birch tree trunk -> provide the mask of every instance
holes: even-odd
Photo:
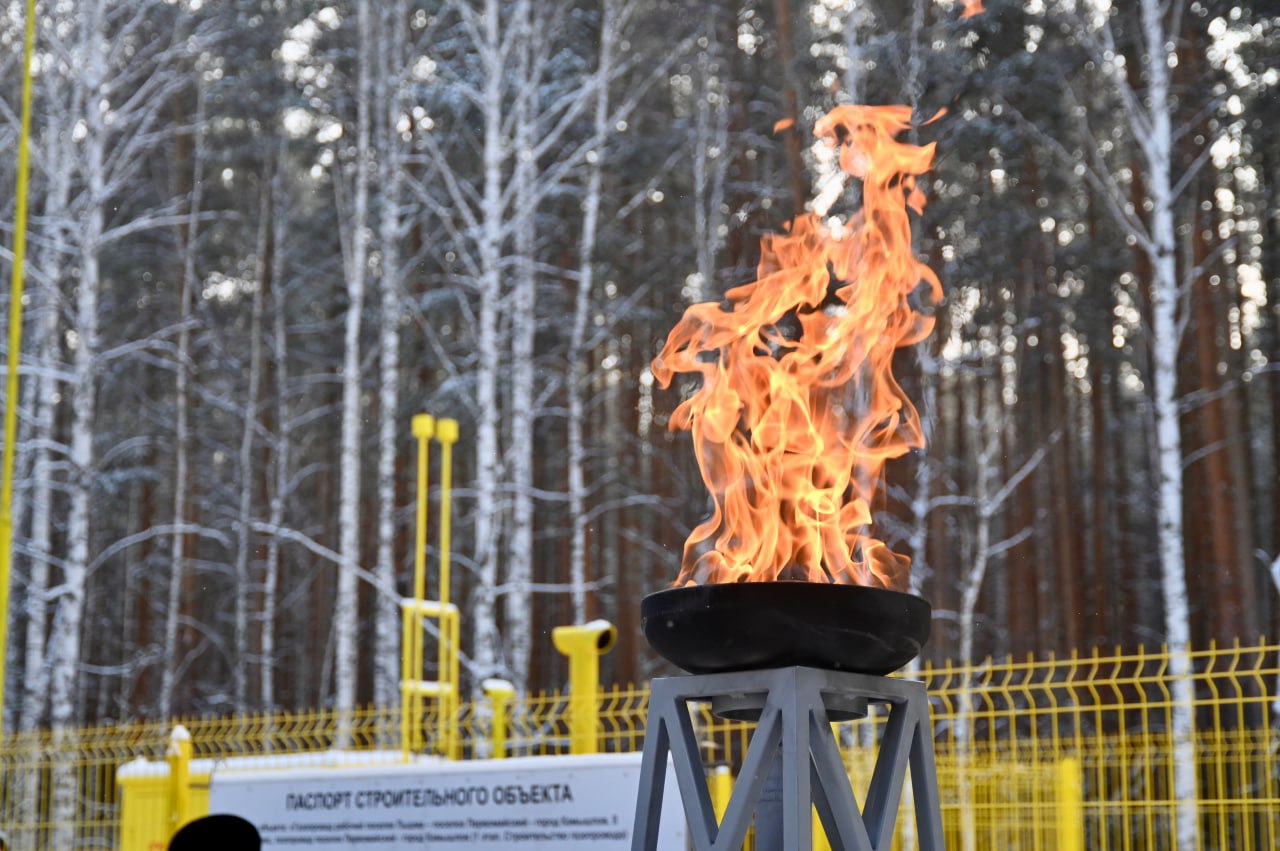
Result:
[[[48,246],[40,253],[42,283],[34,333],[38,348],[36,359],[43,371],[35,378],[35,444],[32,471],[30,548],[32,552],[25,609],[26,630],[20,730],[35,730],[43,714],[48,691],[44,652],[47,640],[49,560],[52,554],[53,462],[50,449],[55,439],[55,416],[60,382],[52,373],[61,359],[57,339],[62,301],[61,286],[70,249],[67,238],[71,177],[75,159],[69,130],[50,130],[47,138],[45,170],[49,182],[43,218],[46,223]],[[60,103],[55,86],[50,85],[49,103]]]
[[[590,385],[585,347],[594,283],[594,262],[605,151],[608,134],[609,85],[615,30],[615,0],[603,0],[599,58],[596,79],[592,150],[587,156],[587,183],[583,206],[583,219],[579,258],[578,277],[569,350],[570,379],[568,383],[568,437],[567,460],[569,512],[572,523],[569,571],[574,622],[586,622],[586,541],[588,521],[587,508],[585,425],[587,415],[585,394]]]
[[[375,573],[378,585],[374,606],[375,633],[374,700],[378,706],[391,706],[397,701],[399,612],[396,600],[395,529],[396,465],[399,405],[400,327],[403,288],[400,249],[402,231],[403,151],[398,124],[404,111],[401,85],[398,78],[403,66],[405,2],[396,0],[381,10],[379,37],[380,67],[375,80],[375,101],[386,109],[379,122],[379,162],[382,205],[379,221],[379,244],[381,259],[381,291],[379,337],[379,421],[377,484],[378,516]]]
[[[508,465],[512,511],[507,550],[503,603],[506,669],[519,691],[523,691],[531,653],[532,627],[531,587],[533,550],[533,437],[536,424],[534,352],[537,325],[535,256],[537,199],[534,192],[537,164],[533,154],[538,117],[539,74],[535,68],[533,39],[543,37],[534,19],[534,10],[528,0],[521,0],[514,5],[512,26],[518,53],[518,78],[522,94],[515,102],[515,197],[513,217],[515,265],[511,312],[512,357],[510,371],[511,400]]]
[[[106,125],[97,94],[102,91],[106,73],[104,34],[105,0],[97,0],[87,7],[82,42],[88,96],[83,118],[86,130],[81,168],[87,194],[80,235],[78,281],[75,304],[74,386],[70,432],[70,508],[67,525],[68,550],[55,622],[50,641],[50,711],[53,753],[67,754],[70,731],[76,720],[81,653],[81,637],[90,540],[90,506],[95,476],[93,466],[93,437],[98,336],[99,254],[104,225]],[[50,848],[72,848],[78,807],[76,765],[60,761],[54,769],[51,809]]]
[[[847,11],[843,22],[844,44],[847,64],[844,75],[844,87],[850,102],[856,104],[862,103],[862,93],[863,49],[860,41],[861,31],[869,15],[862,0],[849,0],[846,6]]]
[[[973,555],[965,570],[961,588],[961,607],[959,615],[960,649],[959,663],[964,669],[972,666],[976,608],[989,562],[992,514],[991,497],[991,470],[996,466],[999,450],[998,425],[991,408],[998,404],[994,380],[983,381],[970,371],[967,375],[972,385],[969,390],[978,400],[975,414],[967,426],[972,436],[971,444],[976,450],[974,469],[973,495],[975,514]],[[959,795],[961,818],[961,851],[973,851],[977,848],[975,804],[973,800],[971,753],[973,729],[973,692],[971,680],[966,679],[960,686],[955,741],[959,772]]]
[[[271,278],[274,296],[272,334],[274,366],[276,433],[274,452],[274,485],[269,508],[269,523],[273,529],[282,527],[285,519],[284,506],[288,491],[291,441],[288,399],[287,333],[284,270],[284,252],[287,210],[284,200],[282,170],[278,170],[274,178],[273,247]],[[280,536],[273,534],[268,537],[263,580],[263,606],[261,614],[260,662],[260,697],[262,708],[270,713],[275,707],[274,673],[275,669],[275,640],[280,563]],[[284,162],[285,146],[282,141],[277,162]]]
[[[340,559],[334,609],[334,637],[335,641],[334,676],[335,708],[345,716],[355,708],[358,625],[358,579],[361,465],[360,455],[362,410],[360,365],[361,361],[360,334],[364,304],[369,234],[368,208],[370,137],[370,64],[372,60],[372,14],[369,0],[360,0],[357,5],[359,38],[358,54],[356,163],[353,213],[347,274],[347,307],[344,341],[339,510],[339,547]],[[346,731],[341,729],[338,742],[345,743]]]
[[[717,254],[720,246],[724,215],[721,209],[724,202],[725,182],[730,157],[728,153],[728,119],[727,96],[721,78],[721,61],[715,16],[709,16],[706,31],[707,45],[699,52],[698,67],[703,89],[697,102],[695,117],[695,149],[693,153],[694,201],[694,225],[697,261],[696,283],[688,288],[687,300],[690,304],[705,301],[713,291]],[[598,105],[597,118],[602,117]]]
[[[173,713],[176,669],[180,659],[178,636],[178,625],[182,607],[182,589],[186,579],[186,547],[189,507],[190,425],[191,335],[192,305],[197,284],[195,265],[203,192],[205,102],[203,85],[197,85],[195,149],[193,155],[192,186],[185,231],[183,272],[179,302],[179,329],[177,343],[175,402],[173,535],[171,540],[170,567],[161,650],[162,668],[158,710],[164,717]]]
[[[1166,5],[1157,0],[1140,0],[1137,12],[1141,27],[1140,62],[1144,69],[1145,93],[1137,89],[1139,74],[1127,79],[1125,68],[1112,60],[1118,50],[1109,19],[1116,11],[1091,7],[1081,11],[1089,18],[1082,29],[1101,67],[1108,72],[1122,101],[1132,138],[1145,166],[1145,198],[1134,199],[1150,210],[1145,220],[1127,197],[1134,188],[1100,167],[1101,157],[1092,152],[1084,172],[1119,224],[1142,252],[1139,258],[1149,263],[1151,279],[1151,367],[1152,403],[1155,432],[1155,482],[1159,566],[1164,608],[1164,633],[1169,654],[1170,730],[1173,741],[1173,794],[1176,801],[1176,847],[1181,851],[1198,847],[1195,750],[1192,739],[1195,694],[1190,661],[1190,617],[1184,552],[1182,452],[1177,395],[1180,291],[1175,250],[1175,205],[1178,197],[1172,175],[1175,133],[1171,92],[1171,69],[1177,62],[1175,41],[1186,3],[1180,0]],[[1058,140],[1043,133],[1038,138],[1065,160],[1079,162]],[[1185,173],[1180,183],[1185,185],[1192,175]]]
[[[993,523],[1005,512],[1005,505],[1023,481],[1044,459],[1048,448],[1042,445],[1020,467],[998,486],[993,474],[1001,468],[1000,457],[1003,449],[1001,435],[1000,366],[995,364],[996,376],[985,376],[970,372],[965,376],[971,386],[967,391],[975,401],[975,413],[964,426],[970,434],[969,444],[974,447],[972,504],[974,508],[974,550],[962,578],[959,618],[959,662],[962,667],[971,668],[974,662],[977,607],[990,564],[1030,536],[1033,527],[1015,530],[993,544]],[[961,848],[970,851],[978,847],[975,808],[971,799],[971,759],[974,696],[972,684],[968,679],[961,683],[955,732],[956,751],[960,768]]]
[[[262,367],[262,332],[265,289],[270,271],[268,263],[270,217],[272,200],[270,184],[262,187],[257,245],[257,285],[254,291],[251,305],[249,381],[238,460],[239,473],[238,532],[236,543],[233,653],[232,657],[233,701],[236,712],[247,711],[250,649],[249,611],[251,600],[250,548],[252,535],[252,501],[254,437],[258,427],[258,412]]]
[[[1174,33],[1168,32],[1160,0],[1140,0],[1148,87],[1148,135],[1135,126],[1148,166],[1148,195],[1151,202],[1150,249],[1153,273],[1152,292],[1153,381],[1156,434],[1158,502],[1157,513],[1166,641],[1170,656],[1171,725],[1173,737],[1174,795],[1177,801],[1177,847],[1182,851],[1198,848],[1195,753],[1192,738],[1194,719],[1194,686],[1189,656],[1190,638],[1182,521],[1183,507],[1182,455],[1177,394],[1177,357],[1180,335],[1177,317],[1179,293],[1175,253],[1174,199],[1171,176],[1173,144],[1170,92],[1170,66],[1175,57]]]
[[[479,50],[485,75],[482,96],[484,130],[483,155],[483,185],[480,246],[479,317],[477,337],[478,363],[476,382],[476,491],[474,559],[476,567],[476,583],[472,599],[473,655],[476,671],[482,677],[497,673],[497,631],[495,611],[500,466],[498,436],[501,414],[498,402],[497,381],[500,358],[500,342],[497,323],[500,292],[504,206],[502,196],[502,170],[507,151],[503,137],[502,64],[499,0],[485,0],[482,25],[484,38]]]
[[[919,453],[911,504],[911,530],[909,534],[909,545],[913,562],[908,578],[908,592],[919,595],[930,572],[927,560],[928,534],[934,471],[934,464],[930,452],[932,440],[932,425],[937,408],[937,384],[938,360],[933,351],[936,344],[932,337],[918,344],[915,349],[919,380],[921,403],[919,419],[925,446]],[[919,82],[922,66],[920,42],[924,24],[924,13],[922,0],[914,0],[906,90],[913,116],[918,112]],[[846,84],[854,103],[859,103],[860,79],[858,75],[858,25],[862,10],[852,12],[847,23],[846,46],[849,53],[849,69],[846,73]],[[920,670],[918,657],[909,663],[908,675],[913,677]],[[916,128],[911,129],[913,144],[918,136]],[[943,329],[937,328],[933,334],[940,334]]]

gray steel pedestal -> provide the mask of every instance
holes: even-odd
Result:
[[[800,667],[664,678],[652,681],[646,734],[632,843],[632,851],[656,851],[667,757],[671,754],[694,851],[736,851],[740,849],[769,772],[780,752],[783,769],[782,810],[784,848],[766,851],[810,851],[812,844],[811,806],[815,806],[834,851],[889,851],[908,763],[914,792],[918,846],[923,851],[944,851],[940,809],[927,693],[920,682]],[[760,716],[722,822],[717,825],[687,701],[726,697],[760,705]],[[829,706],[847,705],[855,698],[892,706],[861,814],[858,809],[830,724]]]

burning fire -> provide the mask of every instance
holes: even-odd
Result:
[[[931,166],[934,145],[918,146],[895,140],[911,121],[909,107],[842,106],[820,119],[813,132],[837,153],[841,171],[862,181],[863,207],[844,224],[809,213],[792,220],[785,233],[764,236],[756,281],[729,290],[723,303],[692,304],[670,334],[651,371],[665,388],[676,374],[700,373],[702,386],[673,412],[671,429],[691,431],[699,468],[715,505],[712,515],[689,535],[677,584],[781,580],[852,583],[904,590],[910,562],[871,534],[873,496],[882,482],[884,463],[924,444],[918,414],[890,372],[895,349],[917,343],[932,331],[931,307],[941,300],[941,286],[932,271],[912,255],[909,207],[918,214],[926,201],[915,180]]]

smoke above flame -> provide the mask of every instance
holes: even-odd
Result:
[[[872,505],[886,462],[924,444],[918,414],[890,371],[895,349],[921,341],[933,328],[932,308],[943,296],[936,275],[912,254],[910,210],[920,213],[926,201],[916,179],[931,167],[935,145],[918,146],[896,140],[910,125],[910,108],[898,106],[841,106],[817,122],[814,133],[837,153],[840,170],[862,184],[862,208],[845,223],[825,222],[813,213],[797,216],[782,233],[764,236],[756,281],[729,290],[724,301],[691,305],[670,333],[651,370],[664,388],[679,374],[700,374],[701,386],[672,413],[671,429],[691,432],[697,461],[713,504],[712,514],[689,535],[677,584],[781,580],[851,583],[905,590],[910,562],[872,534]]]

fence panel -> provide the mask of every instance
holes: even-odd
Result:
[[[929,684],[944,822],[949,848],[984,848],[1143,851],[1170,848],[1178,801],[1174,799],[1168,653],[1143,650],[1042,659],[987,661],[971,666],[926,666],[917,674]],[[163,751],[175,722],[191,732],[198,775],[220,760],[237,759],[237,767],[317,764],[385,763],[400,759],[398,708],[342,714],[319,711],[254,715],[15,734],[0,739],[0,822],[14,851],[120,848],[119,767],[144,758],[167,777]],[[1196,804],[1201,847],[1250,851],[1280,847],[1280,782],[1276,754],[1280,739],[1273,722],[1280,646],[1262,643],[1253,646],[1213,647],[1190,654],[1195,680]],[[505,755],[555,755],[569,752],[568,696],[559,692],[517,696],[510,706]],[[642,748],[648,689],[613,687],[600,693],[598,750],[628,753]],[[717,718],[703,705],[693,715],[707,768],[735,775],[746,749],[750,726]],[[874,710],[868,718],[835,725],[858,798],[868,781],[885,713]],[[490,757],[490,706],[481,700],[461,706],[456,722],[466,759]],[[427,752],[437,748],[434,709],[429,706],[420,719]],[[909,837],[906,795],[898,836]]]

